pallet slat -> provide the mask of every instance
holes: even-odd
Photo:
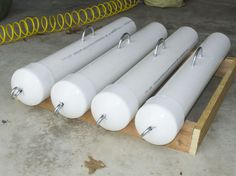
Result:
[[[236,60],[228,59],[226,59],[221,65],[217,72],[216,73],[217,76],[223,76],[222,80],[221,81],[207,105],[205,109],[202,113],[193,131],[193,134],[191,146],[189,152],[190,153],[194,155],[196,154],[198,148],[205,136],[221,104],[222,103],[226,93],[230,86],[232,82],[236,69]]]
[[[174,140],[169,144],[165,146],[180,151],[189,153],[195,155],[199,146],[204,138],[221,104],[227,91],[232,83],[233,77],[236,71],[236,59],[228,57],[222,63],[218,69],[215,75],[222,78],[218,86],[213,95],[206,106],[197,122],[193,122],[188,120],[186,120],[183,127],[179,133]],[[134,124],[134,121],[130,121],[132,122],[124,129],[119,132],[138,138],[140,138]],[[92,125],[97,125],[92,117],[90,110],[86,114],[79,119],[88,123]],[[39,107],[53,111],[53,107],[50,98],[41,103]]]
[[[174,141],[167,145],[167,147],[177,150],[183,151],[184,152],[188,152],[191,144],[192,137],[192,133],[194,128],[196,124],[196,122],[192,122],[188,120],[186,120],[183,127],[177,136]],[[134,120],[132,120],[128,126],[119,132],[128,135],[129,135],[136,138],[140,138],[140,137],[135,127]],[[81,120],[87,122],[87,123],[92,125],[96,125],[96,123],[94,119],[93,120],[92,115],[90,111],[87,112],[87,113],[82,116],[79,120]],[[53,111],[53,107],[50,99],[48,99],[39,105],[42,108],[47,109],[51,111]]]

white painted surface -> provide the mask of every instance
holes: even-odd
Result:
[[[18,87],[24,91],[17,97],[21,102],[27,105],[37,105],[45,99],[50,95],[50,90],[54,83],[58,81],[70,73],[74,72],[86,65],[115,45],[119,40],[123,33],[128,32],[132,34],[136,31],[136,26],[134,22],[130,19],[126,17],[123,17],[111,23],[96,31],[95,30],[95,35],[89,34],[91,35],[86,36],[84,41],[79,40],[36,63],[32,63],[24,67],[19,69],[13,74],[11,82],[11,88]]]
[[[161,23],[153,22],[140,30],[131,36],[129,40],[124,41],[120,48],[116,46],[85,67],[79,71],[73,74],[69,75],[65,78],[54,85],[51,91],[51,97],[54,107],[58,107],[58,104],[63,103],[63,107],[60,109],[59,113],[66,117],[71,118],[77,118],[81,116],[90,108],[91,102],[95,95],[100,91],[107,85],[112,83],[115,81],[126,72],[133,66],[150,52],[155,46],[157,42],[160,38],[166,38],[167,32],[165,28]]]
[[[92,103],[91,109],[94,117],[96,121],[102,116],[106,118],[99,124],[104,128],[108,130],[115,131],[125,128],[135,115],[138,109],[144,102],[147,98],[153,94],[155,90],[159,87],[168,76],[181,62],[185,56],[186,56],[196,43],[198,38],[196,31],[189,27],[181,27],[177,31],[167,38],[165,44],[165,48],[161,47],[159,49],[156,57],[153,51],[149,54],[135,66],[118,80],[113,84],[107,87],[95,97]]]
[[[218,33],[213,33],[199,46],[202,47],[202,56],[197,59],[194,66],[193,64],[194,52],[188,59],[168,81],[155,96],[149,99],[139,110],[136,116],[135,121],[135,125],[140,135],[149,127],[155,127],[150,132],[146,134],[143,138],[147,141],[153,144],[162,145],[169,143],[173,140],[179,131],[182,127],[186,116],[201,93],[227,54],[230,48],[230,40],[224,34]]]

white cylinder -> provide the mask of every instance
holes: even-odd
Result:
[[[189,27],[181,27],[177,31],[167,38],[164,45],[161,45],[149,54],[135,66],[124,75],[117,81],[113,84],[107,87],[101,92],[96,96],[92,102],[91,110],[94,117],[97,122],[104,128],[108,130],[115,131],[125,128],[132,119],[139,108],[149,96],[151,96],[154,92],[162,83],[175,68],[180,64],[183,59],[189,52],[193,47],[197,41],[198,37],[196,31]],[[104,120],[100,120],[102,117]]]
[[[99,56],[104,53],[109,49],[113,47],[119,40],[122,35],[127,32],[133,34],[136,30],[136,26],[134,22],[130,19],[126,17],[123,17],[107,25],[93,33],[79,40],[49,56],[36,63],[32,63],[26,66],[15,71],[11,79],[12,95],[18,98],[22,102],[27,105],[31,106],[36,105],[40,103],[50,95],[50,90],[53,84],[69,74],[76,71],[92,61]]]
[[[182,127],[186,116],[215,72],[218,67],[227,54],[230,48],[230,41],[226,35],[219,33],[213,33],[199,46],[203,49],[199,49],[194,53],[188,59],[178,70],[171,78],[160,90],[156,95],[148,100],[139,110],[136,116],[135,120],[135,124],[139,134],[143,134],[143,138],[147,141],[153,144],[159,145],[163,145],[171,142],[176,136]],[[143,133],[148,129],[148,133]],[[198,56],[194,54],[199,52]]]
[[[126,72],[134,65],[149,53],[155,46],[157,41],[161,38],[166,38],[167,32],[164,26],[159,23],[155,22],[148,25],[134,34],[129,38],[129,34],[125,34],[122,38],[124,39],[123,44],[119,42],[121,45],[116,46],[79,71],[73,74],[69,75],[54,85],[51,91],[51,97],[54,107],[60,107],[59,113],[66,117],[71,118],[77,118],[81,116],[90,108],[91,102],[95,95],[100,91],[107,85],[112,83],[116,80]]]

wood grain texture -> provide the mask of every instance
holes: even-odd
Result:
[[[183,127],[179,133],[176,137],[174,141],[167,145],[166,146],[173,149],[178,150],[185,152],[188,152],[191,144],[191,141],[193,130],[196,124],[197,123],[193,122],[186,120]],[[136,138],[140,138],[140,136],[137,131],[135,127],[134,120],[132,120],[127,127],[120,131],[120,133],[126,134],[132,136]],[[83,115],[80,119],[81,120],[88,123],[92,125],[96,125],[96,123],[92,116],[91,111],[89,111]],[[54,109],[54,108],[51,102],[50,98],[49,98],[43,102],[39,105],[39,107],[53,111]]]
[[[227,71],[232,70],[234,66],[233,65],[235,64],[235,60],[236,58],[232,57],[226,57],[228,58],[224,60],[221,64],[217,70],[215,74],[215,76],[223,78]]]
[[[222,103],[226,93],[230,86],[232,82],[234,75],[236,71],[236,60],[232,59],[233,58],[228,58],[223,62],[216,73],[223,76],[223,77],[217,88],[201,115],[194,129],[193,134],[191,146],[189,152],[194,155],[195,155],[199,146],[203,140],[213,120],[221,104]]]
[[[226,58],[222,63],[219,68],[216,72],[215,76],[222,77],[221,81],[210,100],[205,108],[202,113],[198,121],[199,122],[194,122],[186,120],[182,128],[174,140],[169,144],[165,146],[180,151],[189,153],[195,155],[199,146],[207,132],[222,101],[227,91],[231,84],[234,74],[236,70],[236,61],[231,58]],[[132,122],[124,129],[119,132],[138,138],[140,137],[135,127],[134,121],[130,121]],[[80,120],[84,121],[92,125],[96,125],[96,123],[92,116],[91,112],[89,111],[83,115]],[[53,111],[54,108],[49,97],[48,99],[41,103],[39,107]]]

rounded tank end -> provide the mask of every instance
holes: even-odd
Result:
[[[103,90],[103,91],[96,95],[92,102],[91,106],[91,110],[95,121],[99,122],[99,125],[108,130],[113,131],[118,131],[126,127],[132,119],[138,108],[138,103],[136,99],[129,90],[124,87],[123,86],[118,84],[114,84],[114,85],[109,86]],[[101,122],[100,121],[101,117],[105,117]]]
[[[135,119],[135,125],[138,132],[142,137],[145,140],[150,143],[157,145],[165,145],[171,142],[175,138],[182,126],[184,121],[185,116],[183,113],[181,106],[171,99],[168,98],[164,96],[164,97],[157,96],[147,101],[147,103],[142,106],[137,113]],[[151,130],[147,130],[150,129],[151,127]]]
[[[174,139],[178,132],[178,129],[175,118],[170,111],[160,106],[158,106],[154,104],[148,104],[148,105],[141,108],[136,115],[135,121],[135,125],[138,132],[142,137],[145,140],[150,143],[157,145],[164,145],[169,143]],[[148,132],[148,133],[145,134],[145,130],[147,132],[147,129],[151,127],[153,129]]]
[[[52,77],[51,75],[45,67],[41,65],[36,63],[33,63],[26,66],[15,71],[11,79],[12,97],[16,98],[26,105],[32,106],[40,104],[41,102],[49,96],[50,90],[54,82]],[[21,92],[20,93],[16,90],[21,90]]]
[[[95,96],[95,97],[92,102],[91,109],[94,118],[96,122],[100,121],[101,117],[106,117],[98,124],[101,126],[105,129],[111,131],[118,131],[126,127],[128,124],[132,115],[132,113],[129,109],[126,102],[119,96],[111,92],[102,92]]]
[[[86,95],[86,93],[80,87],[73,83],[68,81],[63,80],[58,82],[53,86],[53,87],[51,91],[51,97],[52,103],[55,108],[58,111],[55,113],[58,113],[68,118],[72,119],[81,117],[89,108],[90,104],[90,101]],[[60,104],[64,104],[62,108],[61,105],[59,110],[58,108]]]

